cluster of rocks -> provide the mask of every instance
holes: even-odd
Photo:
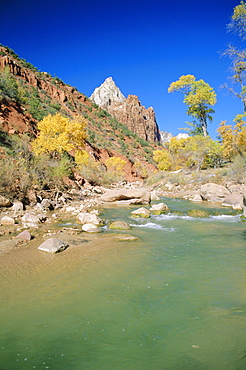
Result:
[[[150,205],[151,201],[159,201],[161,196],[179,195],[187,199],[197,202],[205,201],[218,203],[224,206],[229,206],[234,209],[243,210],[246,217],[246,187],[242,186],[238,192],[238,186],[228,188],[224,186],[213,183],[208,183],[201,186],[197,189],[190,190],[182,193],[173,192],[169,188],[168,195],[166,190],[159,188],[152,190],[148,188],[130,185],[115,189],[108,189],[98,188],[96,192],[92,192],[94,197],[83,201],[70,202],[69,204],[63,204],[59,209],[55,209],[53,200],[43,199],[33,207],[26,210],[23,204],[19,201],[12,202],[4,196],[0,196],[0,206],[3,210],[0,217],[0,225],[4,228],[15,228],[15,233],[19,233],[14,238],[19,241],[26,242],[30,241],[32,237],[30,230],[40,228],[42,224],[54,223],[58,219],[62,220],[70,217],[74,217],[78,232],[99,233],[104,225],[104,221],[99,217],[100,212],[97,208],[103,205],[114,204],[126,206],[131,205]],[[131,212],[130,216],[134,218],[138,217],[147,218],[152,215],[158,215],[168,211],[167,204],[160,202],[147,207],[141,207]],[[40,250],[52,253],[56,253],[64,250],[68,247],[67,243],[53,237],[48,239],[38,247]],[[129,224],[121,220],[117,220],[113,222],[109,222],[106,226],[108,230],[128,230],[131,228]],[[136,236],[124,235],[118,236],[118,240],[135,240]],[[200,216],[196,214],[189,214],[195,217]],[[0,235],[4,235],[4,231],[0,231]]]
[[[221,185],[211,182],[204,184],[200,185],[194,184],[188,184],[190,185],[189,189],[185,188],[178,184],[166,182],[163,185],[162,181],[160,184],[154,186],[157,195],[170,197],[181,198],[196,202],[208,202],[217,203],[221,205],[226,207],[230,207],[236,210],[242,210],[246,217],[246,193],[244,185],[230,183],[226,186]]]

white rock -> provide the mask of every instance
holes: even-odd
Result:
[[[98,214],[100,213],[99,210],[94,210],[90,211],[90,214],[100,215]]]
[[[15,220],[11,217],[7,216],[3,216],[1,219],[0,223],[2,224],[0,225],[13,225],[15,224]]]
[[[89,213],[82,213],[82,212],[78,214],[77,217],[78,222],[82,224],[90,223],[95,225],[99,225],[103,222],[102,221],[97,215]]]
[[[18,201],[14,201],[12,208],[13,211],[15,212],[19,212],[23,211],[24,207],[22,202]]]
[[[193,197],[189,198],[189,200],[196,202],[202,202],[203,200],[200,194],[196,193]]]
[[[40,222],[40,218],[37,216],[33,214],[27,212],[22,218],[22,222],[24,227],[26,228],[31,227],[38,227],[38,225]]]
[[[112,78],[113,77],[108,77],[100,86],[95,89],[93,93],[90,97],[90,99],[98,105],[101,106],[105,106],[109,105],[111,101],[122,103],[124,102],[125,98],[118,87],[116,85]]]
[[[73,206],[69,206],[67,207],[66,208],[66,212],[73,213],[71,212],[76,212],[77,210],[77,208]]]
[[[150,211],[147,209],[143,207],[140,208],[136,210],[131,212],[131,215],[134,217],[142,217],[146,218],[150,217]]]
[[[154,190],[150,192],[151,201],[156,201],[160,200],[159,196],[158,195],[157,190]]]
[[[60,252],[64,250],[68,247],[68,243],[56,238],[51,238],[49,239],[48,239],[39,246],[38,249],[49,253],[56,253]]]
[[[87,223],[83,225],[82,226],[82,231],[90,233],[98,233],[100,231],[97,225],[91,223]]]
[[[160,203],[152,205],[152,208],[151,206],[150,211],[155,211],[162,212],[168,210],[168,206],[164,203]]]

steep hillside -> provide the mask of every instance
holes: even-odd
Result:
[[[127,163],[125,169],[128,179],[133,179],[141,175],[139,171],[139,162],[147,172],[153,171],[155,167],[152,161],[152,150],[157,147],[158,143],[148,142],[144,140],[133,132],[126,126],[110,115],[107,111],[102,109],[74,87],[66,84],[57,77],[52,77],[49,73],[41,72],[23,59],[21,59],[8,47],[0,46],[0,119],[1,131],[10,135],[15,133],[21,135],[27,132],[31,139],[37,135],[37,122],[42,119],[48,114],[54,114],[58,112],[67,117],[72,117],[75,115],[82,115],[87,121],[87,132],[86,149],[95,159],[104,163],[106,159],[112,156],[122,157]]]

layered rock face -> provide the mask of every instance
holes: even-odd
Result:
[[[141,138],[147,141],[154,142],[159,142],[161,139],[159,128],[156,119],[155,113],[152,107],[146,109],[141,103],[136,95],[128,95],[127,99],[124,96],[116,85],[111,77],[108,77],[100,87],[96,88],[90,98],[93,101],[101,107],[106,110],[119,121],[124,124],[133,132]]]

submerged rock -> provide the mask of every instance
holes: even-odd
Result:
[[[108,229],[119,230],[129,230],[131,227],[127,222],[119,220],[115,220],[117,221],[114,221],[108,225]]]
[[[192,210],[187,213],[189,215],[187,216],[194,217],[208,217],[209,215],[209,213],[207,211],[195,209],[193,210]]]
[[[63,251],[69,246],[68,243],[56,238],[52,238],[48,239],[44,242],[38,247],[39,250],[44,251],[50,253],[57,253]]]
[[[10,252],[11,250],[18,246],[19,242],[20,241],[14,240],[7,240],[0,242],[0,255],[3,254]]]
[[[114,239],[118,241],[135,241],[139,239],[138,237],[128,234],[117,234],[119,235],[115,235]]]

